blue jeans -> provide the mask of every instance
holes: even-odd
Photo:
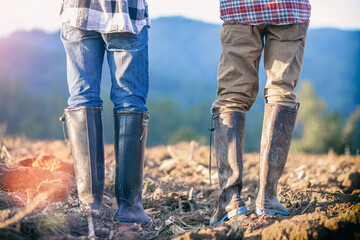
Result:
[[[103,104],[100,94],[101,77],[105,50],[107,53],[107,60],[109,65],[112,84],[111,89],[110,98],[114,105],[114,110],[139,111],[147,111],[146,103],[149,86],[148,41],[148,28],[144,27],[141,32],[137,35],[129,33],[101,33],[94,31],[89,31],[72,27],[63,23],[61,31],[61,38],[66,52],[67,62],[67,79],[70,96],[68,100],[69,108],[83,106],[98,106]]]

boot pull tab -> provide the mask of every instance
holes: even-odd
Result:
[[[62,127],[65,141],[66,141],[67,144],[68,142],[68,140],[66,136],[65,129],[65,114],[61,115],[63,116],[60,116],[59,120],[62,124]]]
[[[147,113],[143,115],[142,122],[143,130],[142,134],[140,138],[140,140],[142,140],[145,134],[145,133],[147,130],[149,119],[149,114]]]

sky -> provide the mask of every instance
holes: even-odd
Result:
[[[59,20],[59,13],[61,0],[19,0],[15,1],[9,0],[0,0],[0,38],[18,30],[25,30],[40,29],[49,32],[57,31],[60,25]],[[329,27],[333,27],[343,29],[355,29],[360,30],[360,0],[310,0],[312,7],[312,14],[310,28]],[[219,0],[147,0],[149,7],[150,16],[152,19],[165,16],[182,16],[207,22],[220,24],[219,11]]]

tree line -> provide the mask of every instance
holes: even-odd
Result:
[[[325,153],[331,149],[339,154],[356,154],[360,147],[360,106],[347,118],[343,117],[340,112],[328,112],[326,102],[318,97],[310,81],[302,81],[299,87],[298,100],[301,104],[291,151],[320,154]],[[64,139],[62,127],[59,118],[67,104],[67,97],[55,88],[45,95],[26,91],[24,79],[0,79],[0,138],[10,135],[18,135],[22,134],[29,138],[44,139]],[[156,96],[156,98],[149,98],[148,107],[151,115],[148,133],[148,146],[154,146],[162,144],[173,144],[183,141],[195,140],[202,144],[209,144],[209,131],[211,120],[210,108],[212,103],[212,99],[206,99],[201,103],[184,109],[181,105],[165,96]],[[247,115],[247,122],[245,142],[245,152],[258,152],[260,143],[262,122],[262,112],[250,111]],[[113,138],[112,131],[112,103],[104,96],[104,119],[105,141],[110,144]]]

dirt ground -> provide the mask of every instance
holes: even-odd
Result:
[[[195,142],[186,142],[171,146],[158,146],[146,150],[143,202],[144,208],[153,221],[150,226],[122,225],[111,220],[116,210],[116,202],[114,195],[115,159],[112,145],[106,145],[105,153],[106,165],[106,179],[103,203],[103,210],[98,218],[90,218],[91,213],[80,207],[76,195],[71,154],[65,141],[33,140],[18,137],[1,139],[0,155],[0,239],[223,239],[360,239],[360,156],[339,156],[331,152],[325,155],[290,155],[284,173],[279,182],[278,188],[280,201],[292,210],[290,216],[258,216],[254,213],[258,184],[258,153],[245,154],[244,159],[243,185],[242,196],[248,206],[249,212],[215,228],[209,228],[209,220],[219,194],[215,156],[212,155],[211,173],[209,171],[209,147],[200,145]]]

